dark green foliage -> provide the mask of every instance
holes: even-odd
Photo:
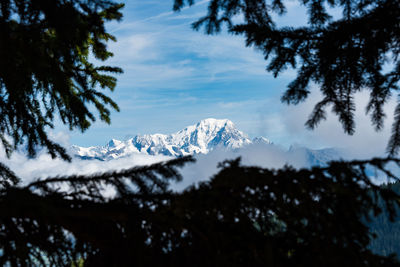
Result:
[[[296,170],[289,167],[277,170],[241,166],[239,160],[222,163],[220,172],[209,181],[181,192],[170,191],[170,183],[181,179],[177,169],[192,158],[183,158],[149,166],[86,176],[57,177],[34,181],[26,186],[5,166],[0,163],[0,266],[153,266],[400,266],[395,258],[377,255],[368,248],[373,236],[365,222],[382,213],[394,220],[399,196],[387,188],[374,185],[366,174],[366,167],[375,168],[392,179],[398,179],[388,170],[387,163],[400,164],[398,159],[373,159],[369,161],[332,162],[326,167]],[[86,130],[95,118],[88,107],[92,104],[102,120],[109,122],[108,105],[117,110],[116,104],[97,89],[115,87],[115,78],[106,74],[121,72],[119,68],[97,67],[88,61],[90,52],[101,61],[111,56],[104,43],[113,37],[104,31],[104,21],[121,19],[120,5],[107,0],[6,0],[0,2],[0,117],[0,137],[8,153],[26,141],[30,155],[34,156],[36,146],[45,146],[51,155],[68,158],[63,148],[49,140],[46,131],[52,127],[56,115],[72,129]],[[310,26],[302,28],[276,28],[269,12],[285,13],[285,9],[280,0],[274,0],[268,4],[260,0],[211,0],[208,15],[194,26],[206,25],[207,33],[219,32],[222,23],[227,23],[232,33],[245,33],[249,44],[264,49],[267,58],[272,55],[269,68],[276,75],[288,65],[301,64],[298,78],[290,85],[283,99],[289,103],[296,103],[305,99],[309,93],[307,87],[310,81],[319,82],[326,98],[319,103],[309,123],[312,128],[324,115],[325,106],[332,103],[347,132],[352,133],[354,126],[352,114],[354,110],[353,93],[363,88],[371,89],[370,112],[378,130],[382,125],[382,106],[397,86],[400,68],[395,57],[396,68],[391,75],[380,73],[387,52],[398,55],[398,1],[327,1],[344,8],[344,19],[331,22],[324,8],[325,1],[303,1],[310,13]],[[230,19],[241,12],[245,15],[245,24],[234,25]],[[175,9],[195,1],[175,0]],[[390,148],[394,153],[400,142],[394,136]],[[398,133],[395,121],[394,133]]]
[[[398,213],[393,222],[388,219],[388,212],[384,208],[384,204],[382,200],[379,200],[379,203],[383,210],[382,214],[376,217],[368,224],[372,233],[376,234],[376,238],[372,240],[370,246],[371,250],[378,254],[385,255],[389,255],[393,253],[397,254],[398,259],[400,259],[400,216]],[[385,186],[400,195],[400,182],[395,182],[397,183],[392,183]],[[399,211],[397,208],[397,212]]]
[[[15,175],[8,167],[1,163],[0,164],[0,189],[3,190],[17,185],[20,181],[21,180],[17,177]]]
[[[80,176],[59,177],[36,181],[28,185],[3,188],[0,192],[0,224],[1,228],[0,263],[15,266],[70,266],[71,262],[84,261],[84,266],[338,266],[400,266],[393,258],[375,255],[368,247],[372,237],[363,221],[374,217],[386,209],[389,217],[393,217],[398,197],[393,191],[372,184],[364,172],[367,165],[385,171],[389,162],[400,164],[400,160],[390,159],[374,159],[370,161],[332,162],[328,167],[296,170],[289,167],[277,170],[241,166],[238,160],[222,163],[220,172],[209,181],[179,193],[170,191],[168,184],[172,181],[179,181],[180,177],[176,168],[192,158],[183,158],[164,163],[84,177]],[[115,194],[104,197],[104,186],[114,190]]]
[[[79,262],[80,259],[85,258],[85,266],[122,266],[128,258],[134,255],[140,260],[146,250],[145,242],[147,238],[142,230],[143,220],[148,218],[161,201],[169,200],[173,195],[167,188],[170,181],[178,181],[182,178],[175,169],[192,158],[183,158],[164,163],[156,164],[149,167],[140,167],[114,172],[84,176],[55,177],[41,181],[36,181],[26,186],[0,187],[0,265],[3,266],[7,263],[13,266],[70,266],[72,262]],[[113,197],[106,198],[103,191],[107,187],[115,192]]]
[[[116,79],[107,73],[121,73],[121,68],[105,66],[96,66],[89,61],[89,55],[103,61],[113,55],[106,49],[106,41],[116,39],[104,30],[104,21],[119,20],[122,15],[119,11],[123,5],[107,0],[76,0],[72,1],[56,0],[1,0],[0,5],[0,137],[8,155],[21,144],[26,144],[30,156],[34,156],[37,147],[45,147],[53,157],[59,156],[69,159],[63,147],[49,139],[46,131],[53,126],[53,121],[58,116],[71,129],[86,130],[95,119],[90,108],[91,104],[99,114],[100,120],[110,123],[110,112],[108,106],[118,111],[116,103],[99,91],[100,88],[113,90],[116,84]]]
[[[400,0],[350,0],[346,1],[334,0],[299,0],[308,10],[308,26],[277,27],[272,18],[272,13],[285,14],[285,1],[279,0],[210,0],[208,14],[193,24],[194,29],[198,29],[203,26],[207,34],[220,32],[222,25],[226,24],[230,33],[246,35],[246,45],[258,47],[263,52],[268,63],[267,70],[272,72],[276,76],[288,67],[298,68],[297,78],[289,84],[288,89],[282,97],[282,101],[291,104],[296,104],[306,99],[309,93],[309,82],[317,83],[324,97],[315,107],[306,124],[312,130],[325,116],[325,109],[330,105],[340,121],[346,133],[353,134],[355,129],[354,116],[355,107],[354,94],[360,90],[369,90],[370,98],[366,111],[371,114],[371,120],[377,131],[383,128],[384,115],[383,107],[393,93],[399,89],[400,69]],[[397,153],[400,147],[400,107],[398,106],[394,114],[395,120],[392,129],[392,135],[388,144],[388,152],[393,155]],[[343,11],[340,19],[333,20],[327,10],[327,6],[339,8]],[[194,1],[175,0],[174,10],[178,10],[186,4],[192,5]],[[243,15],[244,21],[235,24],[232,18],[238,15]]]

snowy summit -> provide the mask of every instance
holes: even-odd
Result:
[[[194,125],[189,126],[178,132],[169,135],[163,134],[139,135],[124,141],[114,139],[110,140],[106,146],[82,147],[76,146],[72,146],[72,153],[82,158],[95,158],[103,160],[113,159],[127,156],[136,153],[152,155],[180,156],[191,155],[200,153],[205,154],[218,147],[230,149],[235,149],[254,143],[260,142],[270,144],[269,140],[263,137],[259,137],[251,141],[247,135],[235,128],[233,122],[227,119],[217,119],[209,118],[201,121]]]

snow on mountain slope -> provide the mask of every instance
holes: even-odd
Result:
[[[72,153],[77,156],[86,159],[93,159],[108,160],[123,157],[137,153],[150,155],[181,156],[197,154],[206,154],[216,148],[237,149],[253,143],[261,143],[270,144],[269,140],[263,137],[256,138],[252,141],[242,132],[235,128],[234,124],[230,120],[224,119],[214,119],[210,118],[201,121],[194,125],[189,126],[182,130],[176,133],[168,135],[163,134],[139,135],[124,141],[113,139],[105,146],[84,147],[74,146],[71,147]]]
[[[253,151],[255,147],[259,147],[266,155],[269,150],[274,150],[270,141],[264,137],[257,137],[252,140],[249,139],[247,135],[237,129],[231,121],[226,119],[209,119],[203,120],[196,124],[189,126],[178,132],[169,135],[163,134],[156,134],[138,135],[134,137],[123,141],[112,139],[104,146],[83,147],[75,146],[71,146],[72,154],[82,159],[89,159],[108,160],[137,155],[147,155],[177,157],[188,155],[206,154],[218,148],[227,151],[238,151],[238,155],[252,151],[262,159],[266,156],[259,151]],[[295,156],[302,159],[304,167],[319,166],[325,166],[329,161],[342,158],[342,153],[335,149],[323,149],[315,150],[302,147],[293,146],[286,152],[281,152],[289,159]]]

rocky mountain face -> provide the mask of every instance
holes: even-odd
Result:
[[[164,134],[138,135],[132,138],[122,141],[114,139],[110,140],[107,145],[103,146],[86,147],[72,146],[71,150],[74,155],[86,159],[93,159],[108,160],[123,157],[137,153],[152,155],[158,155],[173,156],[177,157],[181,156],[199,154],[206,154],[216,148],[235,149],[240,148],[253,143],[261,143],[270,144],[269,140],[263,137],[258,137],[251,141],[247,135],[237,129],[231,121],[226,119],[209,119],[203,120],[196,124],[187,127],[179,132],[168,135]]]

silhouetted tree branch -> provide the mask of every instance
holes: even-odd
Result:
[[[294,25],[279,27],[271,17],[275,14],[282,15],[286,14],[285,1],[279,0],[211,0],[208,5],[208,13],[193,24],[193,29],[203,28],[208,35],[220,32],[224,24],[230,33],[246,36],[246,46],[253,46],[260,49],[268,62],[267,70],[273,73],[275,77],[289,67],[298,69],[297,78],[289,84],[288,88],[282,97],[282,101],[289,104],[297,104],[305,100],[310,93],[309,86],[312,81],[318,85],[323,95],[323,100],[318,103],[307,122],[307,127],[314,128],[320,121],[325,119],[325,109],[331,105],[347,134],[353,134],[355,129],[354,114],[355,109],[354,94],[363,90],[370,91],[370,100],[365,111],[371,114],[371,121],[377,131],[382,129],[384,116],[383,106],[399,88],[400,72],[400,2],[396,0],[380,0],[376,1],[362,0],[341,1],[337,0],[304,0],[298,2],[307,9],[308,24],[304,26]],[[400,144],[399,126],[400,117],[396,108],[392,130],[392,135],[386,149],[391,156],[397,154]],[[174,9],[179,10],[186,5],[193,5],[195,0],[175,0]],[[328,7],[342,10],[342,17],[333,19],[329,13]],[[238,17],[243,19],[234,21]]]
[[[113,54],[107,50],[106,42],[110,40],[115,41],[115,37],[106,32],[104,25],[105,21],[120,20],[122,16],[120,9],[124,6],[109,0],[68,1],[54,0],[5,0],[0,2],[0,118],[0,139],[8,154],[21,145],[26,145],[29,156],[34,156],[38,148],[45,147],[52,157],[60,156],[64,159],[70,159],[64,148],[49,138],[47,131],[54,127],[53,120],[58,117],[71,129],[85,131],[96,118],[88,106],[93,106],[102,121],[110,124],[110,107],[118,111],[118,105],[98,89],[114,89],[116,85],[116,78],[110,75],[123,72],[119,67],[97,66],[89,61],[89,55],[101,61],[107,60]]]
[[[184,158],[145,167],[137,167],[122,171],[86,176],[57,177],[33,182],[25,186],[19,186],[0,191],[0,224],[2,228],[0,250],[6,252],[0,255],[0,261],[14,265],[63,266],[82,260],[85,266],[218,266],[228,264],[234,266],[335,266],[342,264],[357,266],[395,266],[399,264],[394,258],[375,255],[367,247],[373,237],[365,223],[386,209],[393,218],[399,197],[391,190],[373,184],[367,174],[367,167],[374,168],[397,181],[395,174],[387,167],[389,163],[400,166],[400,159],[374,159],[369,161],[331,162],[328,167],[296,170],[290,167],[276,170],[242,166],[239,160],[227,161],[220,165],[221,170],[211,180],[189,188],[181,192],[171,191],[170,181],[179,181],[181,177],[176,168],[193,159]],[[106,185],[113,193],[105,197],[103,191]],[[384,207],[378,205],[378,198],[385,203]]]
[[[287,166],[279,170],[242,166],[239,159],[221,163],[219,172],[208,181],[190,187],[181,192],[172,191],[171,183],[182,180],[178,168],[194,159],[188,157],[148,166],[98,174],[51,177],[24,184],[4,165],[0,163],[0,265],[13,266],[203,266],[400,266],[393,256],[380,256],[369,250],[369,244],[374,236],[365,222],[385,211],[393,220],[400,197],[387,187],[380,187],[371,182],[369,170],[373,169],[393,181],[399,180],[389,164],[400,167],[400,160],[392,158],[345,162],[341,161],[331,162],[328,166],[297,170]],[[90,51],[98,59],[105,60],[112,54],[106,50],[106,41],[115,39],[104,30],[104,21],[120,19],[122,5],[106,0],[69,1],[8,0],[0,2],[0,54],[2,58],[0,66],[0,138],[8,154],[26,142],[29,155],[34,156],[36,147],[46,147],[51,155],[70,159],[62,147],[49,139],[46,131],[53,126],[55,115],[72,129],[86,130],[95,118],[87,106],[92,104],[102,120],[109,123],[109,107],[117,109],[116,104],[97,89],[115,87],[115,78],[103,73],[119,73],[120,68],[96,66],[88,61]],[[263,49],[266,59],[270,59],[268,69],[277,75],[288,66],[301,65],[298,77],[292,82],[282,99],[289,103],[299,103],[309,95],[308,85],[312,81],[319,84],[324,95],[307,124],[312,127],[325,118],[325,107],[332,104],[346,132],[354,132],[354,93],[365,88],[371,90],[371,99],[368,107],[377,130],[382,127],[384,113],[382,107],[398,85],[400,65],[397,58],[399,51],[399,3],[395,1],[367,1],[303,0],[309,12],[309,26],[297,28],[278,28],[272,20],[271,11],[284,15],[285,9],[283,1],[239,0],[210,0],[208,15],[194,24],[195,29],[205,25],[207,33],[217,33],[225,22],[233,33],[246,35],[247,43]],[[325,3],[343,8],[343,18],[332,21],[325,9]],[[397,110],[389,151],[394,154],[399,146],[397,126],[400,122]],[[382,73],[382,66],[390,52],[395,66],[389,73]],[[176,0],[174,8],[178,9],[195,1]],[[234,24],[231,19],[238,14],[244,14],[244,23]]]

